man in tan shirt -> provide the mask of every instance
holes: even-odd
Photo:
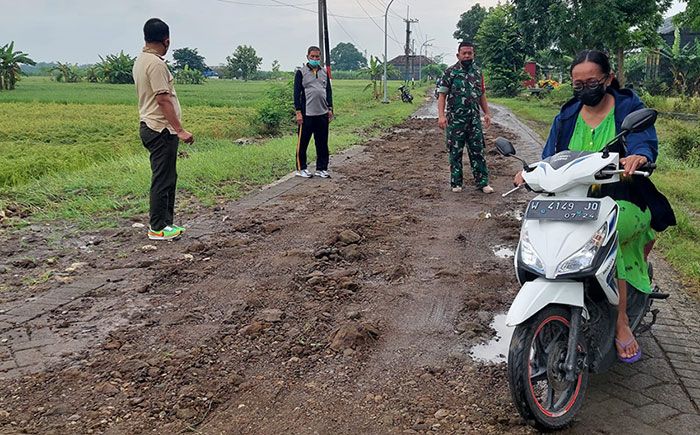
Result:
[[[169,28],[167,24],[158,18],[151,18],[144,24],[145,47],[136,60],[133,69],[133,75],[139,100],[140,128],[140,136],[145,147],[149,150],[152,175],[150,193],[150,222],[148,237],[153,240],[169,240],[181,236],[185,228],[174,225],[174,208],[177,176],[176,169],[177,152],[180,139],[189,144],[194,142],[194,136],[184,129],[180,122],[181,108],[173,86],[173,77],[163,59],[170,45]]]

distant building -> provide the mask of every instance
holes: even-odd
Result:
[[[204,71],[203,74],[207,79],[218,79],[220,78],[218,73],[215,71],[211,69],[208,69]]]
[[[420,70],[427,65],[435,64],[435,62],[426,56],[420,55],[410,55],[408,56],[402,55],[394,58],[389,61],[388,64],[392,65],[398,69],[401,73],[402,78],[405,80],[420,80]]]
[[[667,44],[672,45],[674,41],[674,34],[676,29],[676,25],[672,22],[675,17],[665,18],[664,22],[658,32]],[[700,39],[700,32],[696,31],[692,31],[686,28],[682,28],[680,32],[681,39],[680,44],[681,47]]]
[[[646,80],[657,80],[665,82],[671,82],[672,78],[667,60],[661,55],[659,50],[654,50],[647,56],[646,67]],[[662,39],[670,46],[674,44],[677,27],[673,21],[676,16],[665,19],[658,32]],[[700,32],[695,31],[685,28],[681,28],[679,32],[680,34],[680,48],[695,41],[700,41]]]

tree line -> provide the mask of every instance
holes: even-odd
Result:
[[[14,43],[5,45],[0,52],[1,65],[11,64],[14,72],[10,81],[8,73],[2,75],[0,84],[8,83],[4,89],[11,89],[20,78],[22,73],[22,65],[34,75],[49,75],[59,82],[73,83],[84,81],[98,83],[125,84],[133,83],[132,70],[136,58],[122,52],[100,57],[100,62],[94,64],[81,66],[67,62],[43,63],[38,65],[25,53],[14,50]],[[177,82],[185,84],[199,84],[204,82],[207,77],[215,76],[228,79],[257,80],[291,78],[291,72],[281,71],[281,66],[278,60],[273,60],[270,71],[264,71],[260,69],[263,60],[252,46],[239,45],[232,54],[226,57],[226,63],[218,66],[207,66],[205,57],[200,54],[197,48],[184,47],[174,50],[172,54],[174,62],[165,61],[173,73]],[[366,77],[376,81],[377,71],[383,70],[383,64],[375,57],[372,63],[351,43],[340,42],[331,50],[332,68],[339,73],[338,78],[361,79]],[[400,73],[391,64],[388,69],[389,79],[400,79]],[[436,66],[425,69],[429,77],[435,75]],[[3,71],[9,71],[11,67],[3,67]]]
[[[661,54],[669,59],[682,76],[687,76],[693,68],[692,59],[697,59],[696,65],[700,68],[700,43],[686,47],[670,47],[660,37],[658,30],[663,22],[663,15],[670,7],[672,0],[512,0],[487,10],[478,3],[460,16],[454,36],[457,40],[470,40],[476,43],[480,62],[484,65],[490,80],[491,87],[497,95],[513,96],[519,92],[524,62],[530,60],[568,74],[567,68],[575,54],[582,49],[598,49],[608,53],[614,62],[617,77],[624,86],[627,73],[626,59],[642,50],[660,50]],[[676,25],[700,29],[700,1],[689,1],[685,12],[676,17]]]

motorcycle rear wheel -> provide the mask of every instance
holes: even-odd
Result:
[[[583,403],[589,374],[582,361],[586,353],[586,346],[583,339],[579,339],[578,348],[580,357],[577,363],[581,368],[574,382],[566,381],[563,367],[566,356],[570,316],[570,310],[560,306],[548,306],[526,322],[516,327],[509,347],[507,374],[513,401],[519,413],[528,423],[542,430],[555,430],[563,428],[570,424]]]

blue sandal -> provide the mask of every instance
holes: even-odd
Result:
[[[640,359],[642,355],[641,346],[638,345],[638,350],[635,354],[628,358],[622,358],[618,352],[618,358],[621,362],[629,364],[636,362]],[[627,349],[635,340],[634,336],[627,343],[623,343],[615,337],[615,342],[621,347],[623,351]]]

